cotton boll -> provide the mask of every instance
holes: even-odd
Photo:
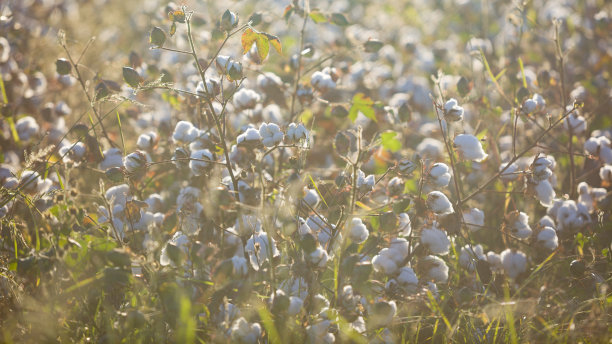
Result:
[[[503,269],[503,266],[500,254],[498,254],[490,250],[487,254],[487,260],[492,270],[496,270],[498,271]]]
[[[527,260],[526,256],[523,252],[519,251],[514,251],[508,248],[501,253],[501,262],[504,270],[506,274],[509,278],[514,279],[527,270]]]
[[[128,173],[134,173],[143,172],[146,168],[147,161],[147,157],[146,153],[140,151],[136,151],[129,154],[123,159],[123,164]]]
[[[360,218],[353,218],[351,221],[349,233],[349,237],[354,243],[360,244],[366,241],[369,235],[369,231],[368,231],[366,226]]]
[[[415,292],[418,284],[418,279],[413,269],[409,267],[405,266],[399,270],[399,274],[396,279],[397,281],[402,287],[410,292]]]
[[[394,177],[388,182],[387,187],[387,192],[390,197],[398,196],[402,194],[404,190],[405,186],[405,183],[403,178],[398,177]]]
[[[314,189],[309,189],[305,187],[304,188],[304,195],[303,200],[309,207],[314,209],[319,203],[320,202],[320,198],[316,190]]]
[[[239,277],[243,277],[247,275],[248,270],[247,261],[245,258],[238,256],[233,256],[231,259],[233,270],[232,272],[234,276]]]
[[[458,150],[458,151],[465,159],[479,162],[483,160],[488,156],[483,150],[481,142],[475,136],[466,134],[461,134],[455,137],[454,143]]]
[[[233,342],[245,344],[256,344],[259,340],[262,333],[261,326],[257,323],[249,324],[242,316],[233,323],[231,328],[228,331],[230,339]]]
[[[424,269],[423,270],[426,274],[426,279],[431,280],[437,283],[445,283],[448,279],[448,267],[444,261],[440,258],[436,256],[429,255],[421,259],[418,265],[422,265]]]
[[[414,162],[409,159],[403,159],[398,162],[398,168],[401,173],[405,175],[409,175],[411,173],[415,170],[417,166]]]
[[[189,167],[193,175],[199,176],[205,173],[209,170],[212,165],[213,157],[212,153],[207,149],[203,149],[201,150],[197,150],[192,152],[189,159],[197,159],[195,160],[189,160]]]
[[[189,241],[188,237],[181,232],[182,231],[177,231],[164,247],[161,252],[160,259],[160,263],[162,266],[166,266],[170,265],[174,266],[174,263],[170,257],[168,250],[168,244],[173,245],[182,251],[186,255],[188,252],[188,245]]]
[[[459,257],[459,265],[471,272],[475,270],[476,266],[476,261],[481,260],[485,261],[487,260],[482,247],[480,244],[474,246],[466,245],[463,247],[461,249]]]
[[[407,240],[403,238],[393,238],[390,243],[389,250],[390,257],[399,267],[404,261],[407,257],[409,252],[409,244]]]
[[[364,193],[368,192],[372,190],[375,184],[375,179],[374,175],[369,175],[366,177],[365,173],[359,169],[358,174],[357,183],[357,187],[360,193]]]
[[[7,177],[2,185],[2,187],[8,190],[13,190],[17,188],[19,184],[19,180],[17,178],[13,177],[9,177],[8,179]]]
[[[78,142],[74,144],[69,144],[65,145],[59,149],[59,154],[62,158],[65,163],[72,162],[78,162],[82,160],[86,152],[86,148],[85,144],[81,142]]]
[[[523,212],[515,212],[509,215],[510,223],[509,228],[513,236],[514,236],[520,239],[525,239],[531,236],[532,230],[528,224],[529,218],[527,214]]]
[[[473,232],[481,229],[484,225],[484,212],[477,208],[471,208],[470,210],[463,212],[463,220],[468,229]]]
[[[130,187],[126,184],[122,184],[120,185],[114,186],[108,189],[105,194],[105,197],[110,204],[112,206],[116,205],[120,205],[124,206],[131,196],[130,195]]]
[[[387,275],[393,275],[397,272],[398,268],[397,264],[395,262],[391,257],[393,251],[391,251],[387,248],[385,248],[380,251],[378,255],[374,256],[372,260],[372,265],[375,271],[383,273]]]
[[[446,187],[449,183],[451,178],[451,174],[449,173],[450,169],[446,164],[442,163],[435,163],[431,168],[429,173],[430,181],[434,184],[439,187]]]
[[[564,119],[564,127],[567,129],[572,128],[572,133],[575,135],[579,135],[586,131],[587,126],[586,119],[582,116],[578,114],[575,109],[571,114]],[[567,110],[572,109],[569,105]]]
[[[122,152],[117,148],[110,148],[103,152],[104,158],[100,163],[99,168],[104,171],[110,168],[117,167],[123,167],[123,159]]]
[[[544,227],[538,234],[537,239],[538,243],[542,244],[541,245],[549,250],[555,250],[558,246],[558,240],[556,232],[553,228],[549,227]]]
[[[19,119],[15,124],[15,128],[20,140],[24,141],[28,141],[32,137],[37,134],[40,128],[38,124],[34,118],[30,116],[26,116]]]
[[[193,141],[198,137],[199,131],[191,122],[185,121],[179,121],[176,125],[172,136],[174,141],[178,143],[189,143]]]
[[[277,248],[275,242],[274,238],[269,238],[267,233],[263,232],[255,233],[248,240],[245,247],[245,251],[249,256],[251,264],[256,271],[259,271],[260,267],[264,262],[268,261],[269,257],[277,257],[280,253]]]
[[[508,167],[506,169],[507,163],[502,163],[499,169],[500,171],[504,170],[504,171],[500,176],[501,179],[506,182],[517,180],[519,176],[516,172],[517,172],[519,168],[517,164],[513,163]]]
[[[324,268],[326,265],[329,259],[328,255],[326,250],[319,246],[316,249],[308,254],[307,258],[310,263],[319,268]]]
[[[294,143],[299,141],[302,140],[307,140],[309,136],[308,130],[306,129],[302,123],[297,124],[293,123],[290,123],[286,131],[286,138],[290,143]]]
[[[431,226],[433,227],[425,228],[421,231],[421,239],[420,237],[421,244],[428,248],[431,253],[435,254],[446,255],[449,251],[450,245],[450,241],[448,237],[444,231],[437,228],[435,223]]]
[[[546,106],[546,102],[545,100],[540,94],[536,93],[537,94],[534,94],[532,98],[536,104],[537,106],[536,111],[540,112],[544,110]]]
[[[605,165],[599,169],[599,177],[601,178],[603,186],[608,186],[612,185],[612,165]]]
[[[250,143],[261,142],[262,138],[261,134],[260,136],[260,131],[254,128],[248,128],[245,132],[237,136],[237,144],[239,145],[244,143],[245,144]],[[268,140],[270,140],[269,137]]]
[[[399,231],[398,235],[404,237],[408,237],[410,236],[412,231],[411,222],[409,215],[406,213],[400,213],[399,216]]]
[[[550,227],[555,228],[556,226],[554,221],[550,216],[546,215],[542,217],[538,223],[538,226],[541,227]]]
[[[593,156],[597,156],[600,146],[600,141],[595,137],[590,137],[590,138],[586,140],[583,146],[584,148],[585,153],[586,153]]]
[[[201,97],[211,96],[212,97],[219,95],[221,90],[220,81],[216,78],[206,78],[206,85],[201,81],[198,82],[196,89],[196,94]]]
[[[534,189],[536,198],[539,200],[541,205],[545,207],[548,207],[552,205],[552,202],[556,195],[556,194],[550,182],[546,179],[541,181],[536,184]]]
[[[446,120],[450,122],[463,120],[464,111],[463,107],[459,106],[457,100],[453,98],[450,98],[444,105],[444,116]]]
[[[529,114],[535,112],[537,108],[537,103],[535,100],[531,99],[526,99],[523,103],[521,108],[521,112],[524,114]]]
[[[444,145],[441,141],[428,137],[427,137],[417,145],[416,150],[419,155],[424,158],[435,159],[441,157],[445,149]]]
[[[330,90],[336,88],[336,83],[333,79],[331,75],[320,71],[317,71],[312,74],[311,79],[311,84],[318,92],[325,93]]]
[[[426,200],[427,205],[435,214],[440,215],[444,215],[454,213],[453,207],[451,203],[446,196],[442,192],[438,191],[433,191],[428,194],[427,201]]]
[[[137,146],[140,150],[149,151],[153,149],[153,148],[156,144],[158,139],[158,135],[154,132],[147,132],[149,133],[142,134],[138,137],[137,142]]]
[[[263,145],[267,147],[272,147],[279,144],[283,139],[283,134],[278,125],[274,123],[262,123],[259,129],[259,134],[261,137]]]
[[[301,310],[303,306],[304,301],[300,298],[295,296],[290,296],[289,299],[289,306],[287,312],[288,316],[294,316],[300,313]]]
[[[237,91],[234,95],[233,99],[233,103],[237,110],[251,109],[255,107],[255,106],[261,99],[260,95],[254,90],[245,88],[241,88],[241,89]]]

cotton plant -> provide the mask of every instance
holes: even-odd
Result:
[[[481,141],[476,137],[472,135],[466,134],[458,134],[454,140],[454,144],[460,156],[467,160],[472,160],[478,162],[482,161],[487,158],[488,154],[485,153],[482,147]]]

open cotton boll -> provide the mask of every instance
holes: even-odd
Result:
[[[258,74],[256,81],[259,88],[264,89],[264,90],[274,86],[281,86],[283,83],[280,77],[279,77],[275,74],[271,72],[263,72],[265,73]]]
[[[428,248],[431,253],[435,254],[444,255],[448,254],[450,246],[450,241],[446,233],[442,230],[437,228],[437,224],[434,222],[431,227],[426,228],[422,229],[421,234],[420,240],[423,245]]]
[[[284,135],[277,124],[273,123],[261,123],[259,130],[259,134],[261,137],[263,145],[267,147],[272,147],[279,144],[283,139]]]
[[[372,265],[375,271],[381,272],[387,275],[393,275],[397,272],[398,268],[397,264],[392,257],[394,252],[387,248],[383,248],[377,255],[372,258]]]
[[[442,187],[446,187],[449,183],[451,178],[451,174],[449,173],[450,169],[446,164],[442,163],[435,163],[431,168],[429,173],[430,181],[437,186]]]
[[[74,144],[69,144],[65,145],[59,149],[59,154],[64,162],[77,162],[81,160],[84,156],[86,151],[86,145],[82,142],[78,142]]]
[[[354,243],[360,244],[366,241],[369,235],[369,231],[368,231],[366,226],[360,218],[353,218],[351,221],[349,233],[349,237]]]
[[[561,232],[563,231],[582,228],[586,224],[590,221],[588,210],[585,206],[579,203],[578,204],[573,200],[565,200],[560,204],[556,210],[556,217],[555,221],[557,225],[556,229]],[[553,207],[555,206],[553,203]]]
[[[189,253],[188,252],[188,245],[189,241],[188,237],[181,232],[182,231],[177,231],[173,236],[167,243],[162,250],[160,256],[160,264],[163,266],[174,265],[174,263],[170,257],[168,250],[168,244],[174,245],[179,249],[185,254]]]
[[[316,190],[314,189],[309,189],[306,187],[304,187],[304,195],[303,200],[309,207],[314,209],[318,204],[320,202],[320,198]]]
[[[430,137],[427,137],[417,145],[416,150],[419,155],[424,158],[435,159],[441,157],[445,149],[444,145],[441,141],[434,139]]]
[[[521,108],[521,112],[524,114],[529,114],[535,112],[537,108],[537,103],[535,100],[531,99],[526,99],[523,103]]]
[[[418,279],[415,272],[411,267],[406,266],[399,269],[399,274],[396,278],[397,282],[405,289],[411,292],[415,292],[418,284]]]
[[[286,133],[286,138],[289,142],[294,143],[299,141],[300,140],[304,139],[304,140],[308,139],[309,135],[308,131],[304,126],[302,123],[297,124],[293,123],[290,123],[287,128]]]
[[[319,268],[324,268],[329,260],[329,255],[328,257],[327,251],[320,246],[317,247],[317,248],[308,254],[307,258],[310,263]]]
[[[612,185],[612,165],[605,165],[599,169],[599,176],[601,179],[603,184],[608,185],[606,186]]]
[[[480,229],[484,226],[484,212],[477,208],[472,208],[467,211],[463,211],[463,220],[465,224],[470,231],[476,231]]]
[[[500,254],[498,254],[492,251],[488,251],[490,252],[487,252],[486,258],[488,262],[491,269],[494,270],[498,271],[503,269],[503,266]]]
[[[251,264],[256,271],[258,271],[263,263],[267,261],[271,257],[277,257],[280,253],[277,248],[275,242],[274,238],[269,238],[267,233],[263,232],[259,232],[253,234],[246,243],[245,250],[249,257]]]
[[[526,256],[523,252],[519,251],[514,251],[509,248],[500,253],[502,266],[506,274],[509,278],[514,279],[527,270],[527,260]]]
[[[398,177],[394,177],[388,182],[387,187],[387,194],[391,197],[398,196],[402,194],[404,190],[405,186],[405,183],[403,178]]]
[[[233,103],[237,110],[251,109],[255,107],[257,103],[261,100],[261,96],[255,91],[251,89],[246,88],[242,88],[234,94]]]
[[[202,149],[200,150],[196,150],[191,153],[190,158],[193,159],[198,159],[196,160],[189,160],[189,167],[193,175],[199,176],[205,173],[212,166],[213,156],[211,152],[207,149]]]
[[[237,144],[239,145],[243,143],[261,142],[262,138],[260,134],[260,131],[254,128],[248,128],[245,132],[237,136]]]
[[[544,110],[546,106],[546,102],[544,98],[540,94],[536,93],[535,93],[532,98],[533,102],[534,100],[537,106],[536,111],[540,112]]]
[[[555,250],[558,246],[558,238],[555,230],[551,227],[544,227],[539,233],[538,232],[537,241],[546,248],[550,250]]]
[[[479,162],[483,160],[488,156],[484,151],[481,144],[480,140],[476,137],[472,135],[464,134],[460,134],[455,137],[454,144],[457,148],[458,151],[465,159],[474,161]]]
[[[547,207],[551,206],[552,202],[556,195],[556,194],[550,182],[546,179],[540,181],[536,184],[534,189],[536,198],[537,198],[542,206]]]
[[[110,168],[117,167],[123,167],[123,156],[121,151],[117,148],[110,148],[103,152],[104,158],[99,165],[100,169],[104,171]]]
[[[412,231],[411,222],[409,215],[406,213],[400,213],[399,216],[399,231],[398,235],[404,237],[408,237],[410,236]]]
[[[143,171],[146,167],[147,163],[150,159],[145,152],[136,151],[129,154],[124,158],[123,163],[128,173],[134,173]]]
[[[330,74],[319,71],[317,71],[312,74],[311,79],[311,85],[317,90],[324,93],[332,89],[336,88],[336,83]]]
[[[187,121],[179,121],[176,125],[173,134],[173,140],[177,143],[189,143],[193,141],[198,137],[199,131],[191,122]]]
[[[459,106],[457,100],[453,98],[450,98],[444,105],[444,116],[447,121],[452,121],[450,122],[463,120],[464,111],[463,107]]]
[[[17,120],[15,124],[15,128],[20,140],[24,141],[28,141],[32,137],[37,134],[40,128],[38,124],[34,118],[30,116],[26,116]]]
[[[366,176],[364,172],[361,170],[358,171],[357,182],[357,187],[360,193],[363,193],[368,192],[372,190],[375,184],[375,179],[374,175],[370,175]]]
[[[111,206],[120,205],[124,206],[130,197],[130,187],[126,184],[121,184],[108,188],[104,196]]]
[[[391,253],[391,258],[399,267],[403,262],[408,255],[409,251],[409,244],[407,240],[403,238],[393,238],[390,243],[389,250],[390,255]]]
[[[546,215],[539,220],[538,225],[540,227],[549,227],[556,228],[556,225],[554,221],[550,216]]]
[[[158,139],[158,137],[157,133],[151,131],[151,132],[146,133],[139,136],[137,140],[137,147],[142,150],[149,151],[154,147]]]
[[[577,110],[573,110],[570,115],[565,118],[563,124],[565,128],[569,130],[570,126],[574,135],[579,135],[586,131],[587,127],[586,119],[583,116],[579,115]],[[567,110],[569,110],[573,107],[570,105],[568,105]]]
[[[509,163],[502,163],[499,168],[500,171],[504,170],[504,171],[500,176],[501,179],[506,182],[517,180],[519,176],[520,175],[515,172],[517,172],[519,168],[517,164],[515,163],[510,164],[510,166],[506,168],[507,164]]]
[[[219,80],[216,78],[206,78],[206,84],[203,83],[205,82],[199,81],[196,87],[196,94],[201,97],[204,97],[208,95],[213,97],[218,95],[220,92],[220,87]]]
[[[579,195],[578,199],[578,203],[582,205],[586,208],[589,213],[593,213],[595,209],[595,203],[600,201],[604,199],[607,194],[607,190],[604,188],[593,188],[589,186],[586,182],[580,182],[577,187]]]
[[[600,148],[600,141],[598,137],[590,137],[590,138],[586,140],[583,146],[584,148],[585,153],[595,156],[597,156]]]
[[[228,332],[231,341],[236,343],[249,344],[257,344],[262,333],[261,326],[257,323],[250,324],[242,317],[235,320]]]
[[[294,316],[300,313],[301,310],[303,306],[304,301],[300,298],[296,296],[290,296],[289,299],[289,306],[287,312],[288,316]]]
[[[438,191],[433,191],[428,194],[428,196],[426,201],[428,208],[438,215],[444,215],[454,213],[453,207],[451,203],[446,196],[442,192]]]
[[[448,279],[448,267],[444,261],[440,257],[430,255],[423,258],[418,264],[425,266],[423,270],[426,274],[427,280],[432,280],[437,283],[445,283]]]
[[[475,270],[476,266],[476,260],[481,260],[486,261],[487,259],[485,254],[484,254],[482,246],[479,244],[474,246],[466,245],[463,247],[461,249],[459,257],[459,265],[471,272]]]
[[[528,223],[529,219],[528,215],[523,212],[516,212],[510,215],[510,222],[509,228],[513,236],[514,236],[520,239],[525,239],[531,236],[532,230]]]

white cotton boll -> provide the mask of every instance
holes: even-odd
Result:
[[[257,142],[262,140],[262,138],[260,134],[260,131],[254,128],[248,128],[245,132],[237,136],[237,144],[239,145],[244,142],[244,143]]]
[[[499,170],[501,171],[504,170],[504,171],[500,176],[501,179],[506,182],[517,180],[519,176],[516,172],[517,172],[519,168],[517,164],[513,163],[507,168],[505,167],[509,164],[505,163],[501,163]],[[505,170],[503,169],[506,168]]]
[[[198,137],[199,131],[191,122],[185,121],[179,121],[176,125],[173,134],[173,140],[178,143],[189,143],[193,141]]]
[[[357,186],[358,190],[362,193],[368,192],[372,190],[375,184],[375,179],[374,175],[369,175],[366,177],[365,173],[361,170],[358,171]]]
[[[427,279],[432,280],[437,283],[437,282],[444,283],[448,280],[448,267],[444,261],[440,257],[430,255],[423,258],[419,263],[422,264],[426,267]]]
[[[514,222],[510,224],[510,230],[512,235],[520,239],[525,239],[531,236],[532,230],[528,223],[529,219],[528,215],[524,212],[520,212],[514,216]]]
[[[326,265],[329,259],[329,257],[326,250],[319,246],[307,256],[309,262],[315,266],[319,268],[324,268]]]
[[[261,137],[263,145],[267,147],[272,147],[279,144],[283,139],[283,134],[278,125],[274,123],[262,123],[259,129],[259,134]]]
[[[399,267],[407,257],[409,252],[409,244],[407,240],[403,238],[393,238],[390,243],[389,250],[390,257]]]
[[[387,194],[391,197],[398,196],[402,194],[404,190],[405,186],[405,183],[403,178],[398,177],[394,177],[388,182],[387,187]]]
[[[413,172],[417,167],[417,165],[412,161],[408,159],[403,159],[398,162],[398,168],[402,174],[408,175],[409,174]]]
[[[450,241],[446,233],[442,230],[437,228],[435,223],[431,226],[433,227],[425,228],[421,231],[421,239],[420,237],[421,244],[428,248],[431,253],[435,254],[444,255],[448,254],[450,246]]]
[[[476,266],[476,260],[481,260],[485,261],[486,257],[480,244],[474,246],[466,245],[463,247],[461,249],[459,257],[459,265],[471,272],[475,270]]]
[[[213,160],[213,156],[211,152],[207,149],[203,149],[201,150],[197,150],[192,152],[189,159],[199,159],[197,160],[189,160],[189,167],[193,175],[199,176],[205,173],[212,166],[212,162],[208,162]]]
[[[36,135],[40,128],[38,124],[34,118],[30,116],[26,116],[21,118],[15,123],[15,127],[20,140],[24,141],[28,141],[32,136]]]
[[[123,167],[123,159],[122,152],[117,148],[110,148],[103,152],[104,158],[100,163],[99,168],[104,171],[110,168],[117,167]]]
[[[551,227],[545,227],[538,233],[537,240],[537,241],[550,251],[555,250],[558,246],[558,238],[555,230]]]
[[[59,149],[59,154],[64,162],[76,162],[80,161],[84,157],[86,150],[85,144],[81,142],[78,142],[74,144],[68,144],[64,146]]]
[[[612,164],[612,148],[608,145],[600,145],[599,159],[606,164]]]
[[[314,189],[309,189],[306,187],[304,187],[304,195],[303,200],[309,207],[314,209],[319,203],[320,202],[320,198],[316,190]]]
[[[275,74],[271,72],[266,72],[259,74],[257,77],[257,86],[262,89],[267,89],[274,86],[281,86],[283,83],[280,77],[279,77]]]
[[[436,159],[442,155],[445,149],[444,145],[441,141],[428,137],[427,137],[417,145],[416,150],[419,155],[424,158]]]
[[[293,143],[303,139],[305,140],[308,139],[309,135],[308,131],[304,126],[302,123],[297,124],[293,123],[290,123],[286,131],[286,137],[289,142]]]
[[[535,102],[537,106],[536,111],[540,112],[544,110],[546,106],[546,102],[545,100],[540,94],[536,93],[537,94],[534,94],[532,98],[534,102]]]
[[[590,221],[588,210],[585,206],[581,204],[577,204],[574,200],[567,200],[563,201],[556,211],[556,222],[557,226],[556,229],[560,232],[568,230],[577,229],[582,227]]]
[[[150,151],[155,145],[157,141],[158,137],[156,133],[154,132],[147,132],[149,133],[142,134],[138,137],[137,142],[137,147],[142,150],[146,151]]]
[[[586,131],[587,126],[586,119],[582,116],[577,114],[577,111],[573,111],[571,114],[564,119],[564,126],[567,130],[571,127],[574,135],[579,135]],[[568,110],[572,108],[569,106]]]
[[[481,143],[476,136],[465,134],[460,134],[455,137],[454,143],[458,151],[465,159],[474,161],[479,162],[483,160],[488,156],[484,151]]]
[[[514,279],[527,270],[527,260],[526,256],[523,252],[519,251],[514,251],[508,248],[501,253],[501,261],[503,268],[505,272],[509,278]]]
[[[250,109],[254,108],[261,99],[260,95],[255,91],[251,89],[246,88],[242,88],[234,94],[233,101],[234,106],[239,110]]]
[[[300,298],[295,296],[290,296],[289,299],[289,306],[287,312],[288,316],[294,316],[300,313],[301,310],[303,306],[304,301]]]
[[[464,111],[463,107],[459,106],[457,100],[453,98],[450,98],[444,105],[445,118],[450,121],[458,121],[463,120]]]
[[[498,271],[503,269],[503,263],[502,265],[501,255],[496,253],[490,250],[487,254],[487,260],[492,270],[496,270]]]
[[[149,195],[145,201],[148,205],[148,210],[152,212],[159,212],[162,210],[163,204],[163,200],[162,196],[156,193],[152,193],[154,194]]]
[[[598,152],[600,145],[600,141],[595,137],[591,137],[585,141],[584,145],[584,149],[585,153],[595,156],[599,153]]]
[[[538,225],[540,227],[549,227],[556,228],[555,222],[554,221],[550,216],[546,215],[539,220]]]
[[[140,151],[136,151],[129,154],[124,158],[123,163],[128,173],[134,173],[142,170],[146,167],[147,161],[147,157],[146,153]]]
[[[454,213],[453,207],[451,203],[446,196],[442,192],[438,191],[433,191],[428,194],[426,203],[430,210],[432,210],[435,214],[440,215],[444,215]]]
[[[211,96],[215,96],[219,94],[220,92],[220,87],[219,80],[215,78],[206,78],[206,84],[205,84],[201,81],[198,82],[196,89],[196,94],[201,97],[205,97],[208,93]]]
[[[249,324],[242,316],[233,323],[231,328],[228,330],[229,336],[232,342],[244,344],[255,344],[257,343],[262,332],[261,327],[258,323]]]
[[[484,212],[477,208],[471,208],[470,210],[463,212],[463,220],[468,229],[473,232],[481,229],[484,225]]]
[[[259,232],[252,235],[247,242],[245,247],[245,251],[249,256],[251,264],[256,271],[258,271],[263,263],[267,261],[270,257],[277,257],[280,253],[277,248],[275,242],[273,238],[269,238],[267,233],[263,232]]]
[[[399,284],[404,288],[412,292],[416,291],[416,288],[418,284],[418,279],[413,269],[410,267],[405,266],[399,270],[399,274],[396,279]]]
[[[234,256],[231,258],[231,262],[233,267],[233,275],[237,277],[243,277],[247,275],[248,270],[247,261],[245,258],[238,256]]]
[[[164,247],[161,252],[160,257],[160,264],[163,266],[167,266],[172,264],[174,267],[174,263],[169,256],[167,250],[167,244],[171,244],[175,246],[180,249],[183,253],[188,254],[188,248],[187,246],[189,242],[189,238],[180,231],[177,231]]]
[[[336,83],[330,74],[319,71],[317,71],[312,74],[311,79],[311,85],[317,90],[324,93],[332,89],[336,88]]]
[[[412,231],[411,222],[409,215],[406,213],[400,213],[399,216],[399,231],[398,235],[404,237],[408,237],[410,236]]]
[[[442,163],[435,163],[431,168],[429,174],[430,178],[429,180],[434,184],[439,187],[446,187],[449,183],[451,178],[451,174],[449,173],[450,169],[446,164]]]
[[[17,188],[19,184],[19,180],[17,178],[13,177],[10,177],[6,178],[2,186],[4,188],[5,188],[9,190],[13,190]]]
[[[385,248],[380,251],[378,255],[374,256],[372,260],[372,265],[375,271],[383,273],[387,275],[392,275],[396,273],[398,269],[398,267],[394,260],[391,257],[393,252],[386,248]]]
[[[366,226],[360,218],[353,218],[351,221],[349,233],[349,238],[356,243],[360,244],[366,241],[369,235],[369,231],[368,231]]]
[[[611,185],[612,183],[612,165],[605,165],[599,169],[599,177],[601,178],[602,182],[602,183],[606,183],[607,185]]]
[[[552,205],[552,202],[556,195],[556,194],[550,182],[546,179],[537,183],[534,189],[536,198],[540,201],[540,204],[545,207],[548,207]]]
[[[128,200],[130,193],[130,187],[126,184],[119,184],[121,185],[114,186],[108,189],[105,194],[105,197],[111,205],[125,205]]]
[[[523,114],[529,114],[535,112],[537,108],[537,103],[535,100],[531,99],[526,99],[523,103],[521,110]]]
[[[159,212],[153,214],[153,221],[158,228],[161,228],[165,216],[163,213]]]

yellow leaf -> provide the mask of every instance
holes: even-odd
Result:
[[[269,48],[269,41],[266,35],[264,34],[257,34],[257,37],[255,41],[257,48],[259,57],[261,61],[266,60],[264,59],[268,56]]]
[[[243,50],[243,54],[246,54],[251,48],[253,44],[256,40],[259,34],[252,29],[251,28],[247,28],[242,35],[241,40]]]
[[[277,52],[278,54],[282,55],[282,45],[279,38],[276,36],[268,34],[266,34],[267,37],[270,43],[274,48]]]

